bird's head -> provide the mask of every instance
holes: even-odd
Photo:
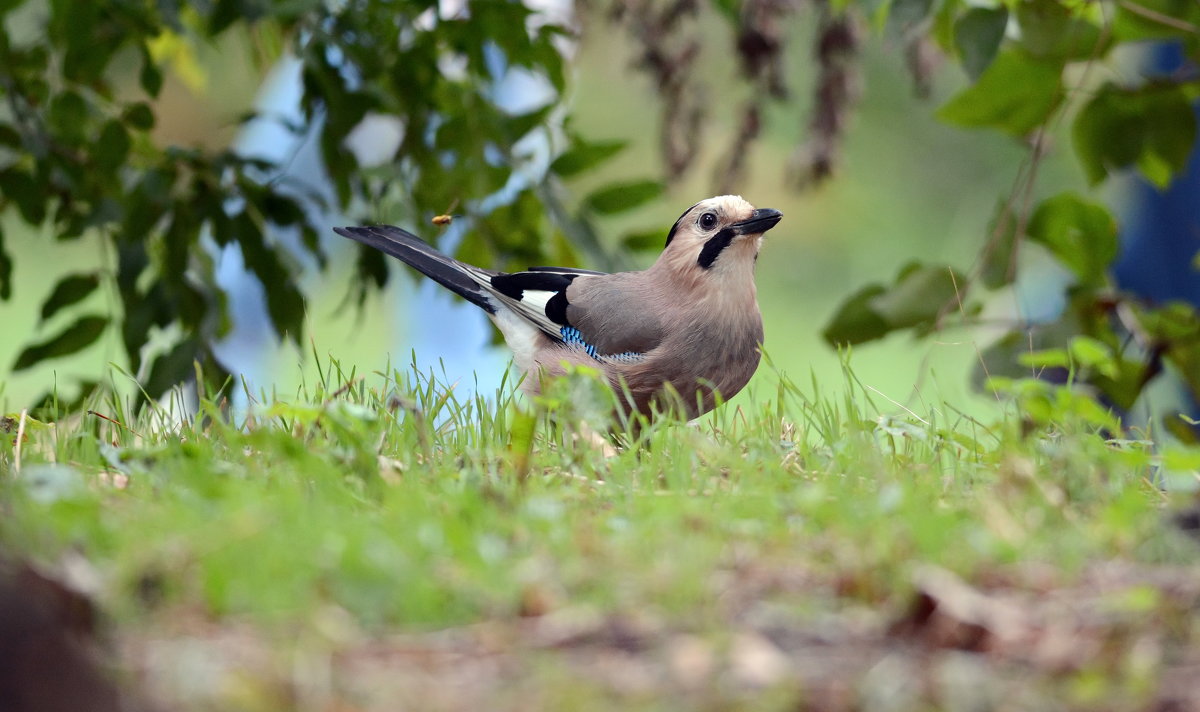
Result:
[[[690,275],[696,280],[733,277],[737,275],[751,276],[764,233],[776,225],[782,217],[782,213],[772,209],[757,209],[739,196],[726,195],[706,199],[690,207],[676,222],[669,232],[663,254],[659,259],[659,264],[681,275]]]

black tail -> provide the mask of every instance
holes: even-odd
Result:
[[[490,313],[495,313],[495,308],[480,285],[467,273],[464,264],[440,252],[414,235],[400,228],[391,226],[369,226],[365,227],[334,227],[334,231],[338,234],[379,250],[408,264],[443,286]]]

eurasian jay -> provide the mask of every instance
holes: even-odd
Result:
[[[567,363],[599,369],[619,395],[625,409],[649,415],[653,404],[666,405],[664,395],[673,391],[690,419],[712,410],[718,393],[727,400],[741,390],[752,377],[760,361],[763,329],[753,272],[764,233],[779,222],[783,214],[773,209],[757,209],[739,196],[718,196],[699,202],[684,212],[668,233],[665,248],[655,263],[644,271],[605,273],[573,268],[532,267],[523,272],[505,273],[479,268],[451,258],[401,228],[385,226],[335,228],[335,232],[394,256],[487,312],[513,351],[515,364],[525,375],[521,389],[537,394],[544,378],[564,374]]]

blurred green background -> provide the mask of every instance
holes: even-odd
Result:
[[[839,355],[822,341],[819,333],[841,300],[870,280],[889,280],[908,260],[946,261],[967,269],[985,236],[996,201],[1009,191],[1028,148],[991,132],[969,132],[942,125],[934,117],[935,108],[966,81],[954,66],[937,70],[930,99],[916,99],[899,43],[872,33],[865,40],[861,100],[843,144],[843,160],[834,178],[820,186],[800,192],[786,182],[787,159],[806,138],[813,64],[806,41],[794,42],[787,61],[792,99],[770,110],[738,191],[755,205],[783,210],[785,221],[769,234],[759,266],[759,293],[765,321],[767,352],[780,371],[805,384],[813,376],[829,394],[844,388]],[[630,146],[613,161],[572,187],[578,196],[617,177],[657,177],[663,172],[658,145],[660,104],[649,78],[633,69],[634,50],[597,18],[587,18],[573,78],[573,127],[589,139],[628,139]],[[326,273],[306,276],[309,293],[307,341],[313,349],[363,373],[409,362],[413,339],[402,304],[412,299],[416,275],[405,269],[383,294],[369,298],[363,312],[337,308],[346,293],[351,251],[339,250]],[[948,332],[921,343],[901,334],[854,351],[850,361],[858,378],[887,397],[919,410],[943,400],[974,414],[995,406],[993,401],[972,391],[968,379],[980,349],[1002,329]],[[207,81],[186,83],[171,77],[162,97],[158,139],[184,144],[225,145],[236,136],[236,118],[248,109],[263,78],[252,69],[246,38],[230,32],[220,44],[205,48],[197,57]],[[38,325],[37,309],[61,273],[111,261],[98,242],[54,243],[28,239],[28,230],[6,215],[3,225],[16,266],[13,301],[0,304],[0,374],[6,371],[24,344],[63,325]],[[634,212],[601,222],[601,232],[613,242],[629,229],[667,228],[687,206],[714,193],[713,167],[729,143],[739,101],[750,88],[740,81],[734,58],[709,52],[702,58],[710,116],[703,142],[708,149],[694,169],[662,198]],[[94,349],[0,379],[0,403],[6,412],[23,406],[55,385],[70,393],[74,381],[110,376],[106,364],[122,358],[115,332]],[[255,384],[287,396],[312,370],[312,355],[283,347],[270,357],[274,383]],[[1039,195],[1083,186],[1082,173],[1053,145],[1039,172]],[[776,375],[765,367],[738,400],[774,394]],[[995,295],[988,312],[999,321],[1016,315],[1016,298],[1008,292]],[[480,342],[484,386],[493,381],[500,351]],[[789,31],[807,36],[814,18],[800,12]],[[115,308],[115,300],[100,293],[91,297],[98,309]],[[439,353],[421,353],[422,363],[436,363]],[[639,264],[650,264],[655,253],[637,254]],[[465,305],[453,314],[477,319]],[[417,230],[431,236],[437,228],[423,224]],[[449,373],[453,380],[470,379],[469,373]],[[713,46],[729,47],[723,36]]]

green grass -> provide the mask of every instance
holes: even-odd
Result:
[[[847,395],[834,401],[815,383],[799,385],[778,374],[774,395],[691,423],[657,421],[611,458],[577,432],[580,421],[601,425],[610,401],[583,376],[538,399],[515,399],[511,382],[492,397],[460,401],[431,375],[400,371],[356,376],[326,362],[317,381],[290,397],[258,395],[242,416],[222,412],[228,393],[203,396],[195,417],[180,418],[165,407],[133,415],[127,401],[110,396],[45,425],[26,418],[19,462],[11,431],[0,447],[0,546],[51,567],[81,555],[98,576],[94,593],[118,640],[118,667],[147,694],[177,709],[1093,709],[1139,709],[1161,698],[1181,661],[1191,661],[1200,591],[1195,545],[1167,521],[1171,500],[1188,498],[1159,485],[1194,481],[1195,452],[1100,435],[1109,417],[1055,387],[1017,384],[1026,409],[1011,403],[1000,421],[981,424],[942,402],[912,413],[879,399],[847,369]],[[1017,624],[955,612],[956,589],[938,581],[948,571],[991,604],[1021,596]],[[1068,666],[1038,657],[1062,617],[1082,617],[1067,638]],[[940,601],[942,619],[918,614],[920,600]],[[974,707],[954,696],[963,684]]]

